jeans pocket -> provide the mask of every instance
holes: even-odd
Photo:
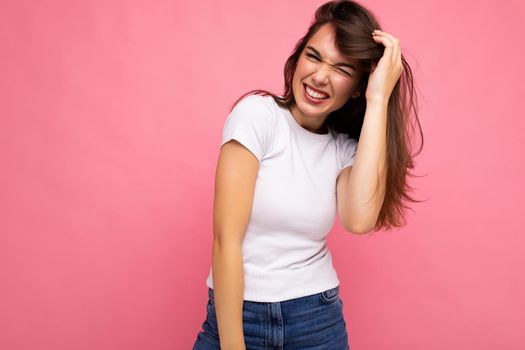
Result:
[[[339,286],[336,287],[325,291],[324,291],[320,294],[321,300],[326,304],[330,304],[335,302],[340,299],[339,298]]]

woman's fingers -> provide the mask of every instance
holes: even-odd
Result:
[[[387,47],[385,43],[386,40],[392,45],[391,48],[391,62],[396,65],[402,66],[401,53],[400,44],[400,40],[389,33],[379,30],[375,30],[374,33],[375,33],[375,37],[386,38],[382,43]]]
[[[393,58],[394,58],[394,63],[400,66],[402,66],[401,53],[400,42],[399,38],[395,37],[394,36],[390,34],[385,32],[385,35],[389,36],[394,40],[395,46],[395,54]]]
[[[385,49],[383,55],[384,58],[385,56],[385,60],[389,60],[392,61],[393,57],[393,48],[394,44],[390,38],[382,34],[384,32],[378,31],[380,30],[375,30],[374,33],[375,33],[374,37],[373,37],[376,42],[378,41],[384,45]]]
[[[398,41],[395,37],[388,33],[380,30],[375,30],[376,35],[386,39],[382,42],[385,46],[385,48],[390,48],[390,57],[389,57],[391,62],[395,63],[396,60],[398,55],[399,50],[397,45]]]

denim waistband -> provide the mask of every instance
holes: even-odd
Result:
[[[339,286],[317,293],[310,295],[292,299],[287,300],[274,303],[290,303],[297,302],[306,303],[311,300],[313,302],[317,301],[319,297],[323,297],[324,299],[329,300],[339,295]],[[245,299],[244,304],[271,304],[270,302],[266,302],[246,301]],[[208,295],[211,300],[214,301],[214,290],[208,287]]]

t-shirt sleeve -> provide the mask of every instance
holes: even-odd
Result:
[[[355,158],[357,147],[357,140],[351,138],[346,134],[341,134],[340,150],[341,150],[340,156],[341,162],[341,170],[346,167],[353,165]]]
[[[249,150],[260,162],[269,151],[271,149],[273,137],[275,130],[275,119],[272,111],[265,96],[253,95],[249,95],[237,103],[226,119],[223,129],[221,146],[232,139],[236,140]]]

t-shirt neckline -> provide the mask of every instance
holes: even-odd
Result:
[[[312,132],[308,130],[303,127],[296,121],[291,112],[288,108],[283,108],[290,122],[295,129],[302,134],[308,137],[321,140],[327,140],[332,138],[332,134],[330,128],[328,127],[329,132],[326,134],[320,134]]]

